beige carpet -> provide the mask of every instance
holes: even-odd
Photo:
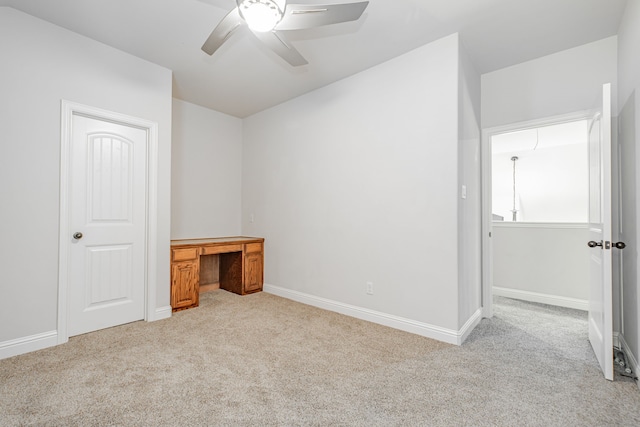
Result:
[[[0,426],[411,426],[640,426],[640,391],[632,379],[618,377],[616,382],[604,381],[587,341],[585,312],[499,299],[494,319],[482,321],[462,347],[453,346],[304,305],[264,293],[241,297],[221,290],[201,295],[201,307],[177,313],[170,319],[151,323],[139,322],[71,338],[68,344],[0,361]]]

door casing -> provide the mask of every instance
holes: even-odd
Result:
[[[59,226],[59,263],[58,296],[57,339],[59,345],[65,343],[69,340],[68,325],[68,287],[70,263],[70,233],[69,216],[70,172],[72,165],[70,160],[73,119],[74,115],[81,115],[97,119],[145,129],[148,137],[147,162],[146,214],[147,224],[145,247],[145,302],[144,321],[154,320],[156,305],[157,261],[156,249],[157,245],[157,220],[158,134],[158,123],[94,107],[62,100],[61,105],[60,205]]]

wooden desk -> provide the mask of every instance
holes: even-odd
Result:
[[[198,306],[200,292],[220,288],[242,295],[261,291],[263,284],[264,238],[257,238],[240,236],[236,237],[171,240],[171,304],[173,312]]]

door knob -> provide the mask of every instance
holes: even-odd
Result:
[[[602,247],[603,246],[602,241],[598,242],[593,241],[589,241],[588,244],[589,247],[594,248],[600,246],[598,247]]]
[[[81,239],[83,236],[84,235],[80,232],[77,232],[73,234],[73,238],[77,240]]]
[[[615,248],[620,249],[624,249],[626,246],[627,245],[623,242],[617,242],[612,244]]]

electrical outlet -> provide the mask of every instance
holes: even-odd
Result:
[[[250,216],[249,221],[250,223],[254,223],[255,219],[255,217],[253,213],[251,213]]]
[[[373,295],[373,282],[366,282],[366,294],[371,295]]]

